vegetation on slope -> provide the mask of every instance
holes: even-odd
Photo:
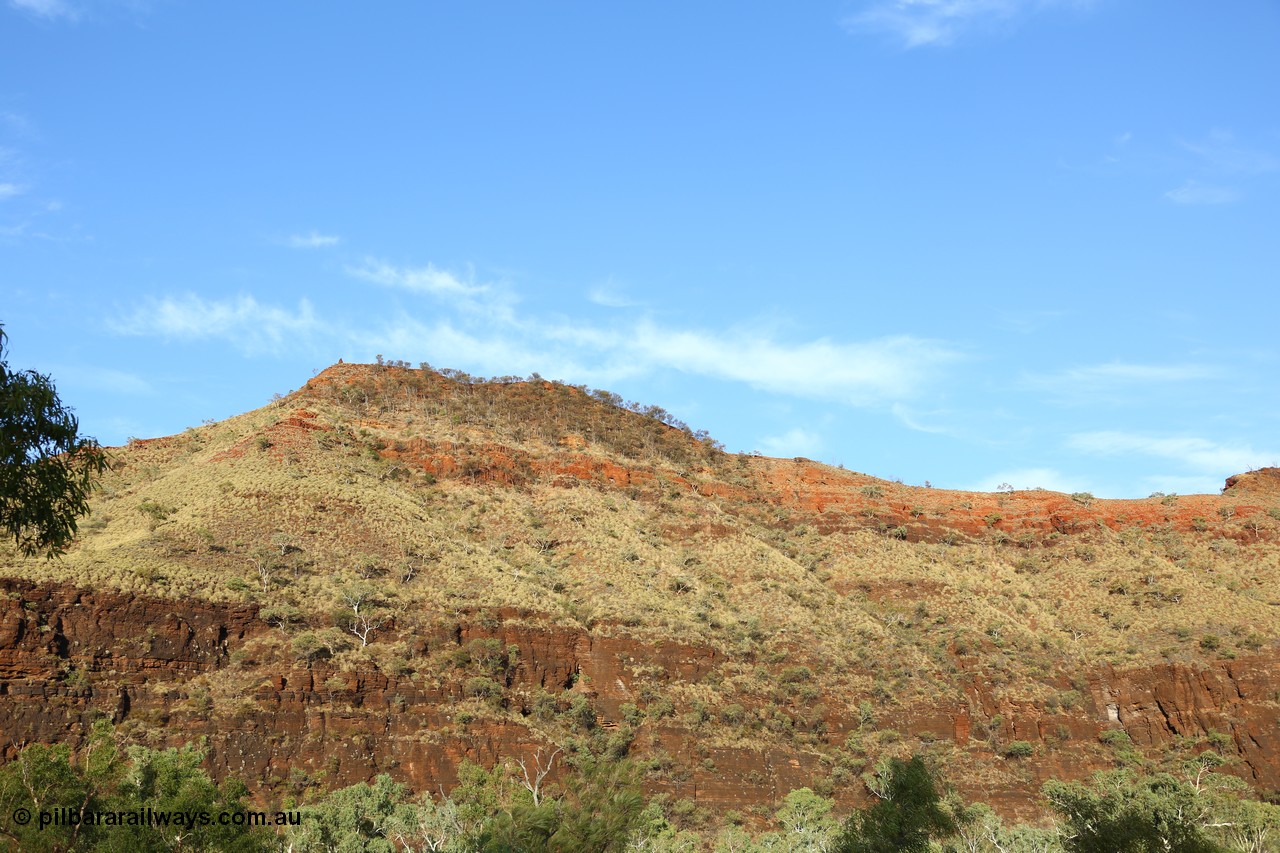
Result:
[[[1204,663],[1275,650],[1280,557],[1273,524],[1280,507],[1274,492],[1106,503],[1083,495],[975,495],[905,487],[811,463],[732,455],[658,410],[626,405],[614,395],[543,381],[489,380],[386,364],[335,366],[262,410],[120,449],[77,547],[56,565],[5,555],[7,574],[154,595],[256,603],[275,629],[243,650],[235,667],[194,677],[182,688],[189,706],[231,721],[251,690],[279,663],[344,672],[380,671],[463,696],[450,712],[458,730],[477,719],[525,725],[547,742],[649,761],[648,779],[678,779],[709,757],[664,755],[660,727],[679,724],[703,745],[786,750],[811,756],[822,770],[812,785],[823,796],[848,787],[882,760],[925,750],[955,777],[992,790],[1018,791],[1039,783],[1025,750],[1052,763],[1057,752],[1107,767],[1113,750],[1070,729],[1068,716],[1089,699],[1092,668]],[[419,642],[461,614],[494,624],[555,625],[648,643],[674,642],[715,651],[709,672],[684,678],[636,664],[625,674],[635,697],[603,744],[584,744],[599,733],[588,684],[557,691],[520,687],[510,650],[487,642],[456,649]],[[962,709],[981,754],[920,713],[939,706]],[[1016,727],[1008,709],[1035,709],[1050,734],[1032,745]],[[1036,517],[1040,505],[1066,508]]]

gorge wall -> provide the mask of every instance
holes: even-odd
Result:
[[[464,759],[488,765],[505,758],[531,758],[545,744],[530,728],[513,721],[482,718],[460,722],[451,709],[463,697],[459,685],[435,684],[376,672],[338,672],[321,662],[308,665],[280,657],[244,656],[252,641],[275,631],[252,607],[171,601],[8,579],[0,580],[0,756],[10,760],[27,742],[79,742],[94,718],[106,717],[131,738],[168,746],[206,738],[207,764],[216,777],[240,776],[261,799],[282,795],[305,773],[328,787],[347,785],[386,772],[417,790],[449,790]],[[970,787],[963,792],[1013,817],[1035,817],[1039,783],[1051,777],[1080,778],[1109,764],[1097,749],[1100,732],[1122,727],[1139,749],[1160,750],[1178,738],[1226,733],[1221,752],[1237,760],[1232,769],[1262,791],[1280,791],[1280,660],[1262,654],[1198,666],[1175,664],[1128,669],[1099,666],[1083,674],[1087,689],[1073,709],[1002,704],[958,657],[957,675],[969,702],[893,708],[893,726],[903,733],[951,743],[973,764],[1019,760],[1029,784],[999,788]],[[716,650],[539,624],[535,614],[510,611],[443,620],[435,633],[412,638],[424,649],[460,648],[479,638],[520,649],[506,687],[574,691],[589,699],[599,727],[619,726],[623,704],[635,701],[632,673],[640,666],[668,680],[697,682],[720,664]],[[658,750],[699,760],[651,782],[651,793],[664,792],[719,810],[774,804],[791,789],[810,785],[828,771],[818,750],[749,747],[709,743],[674,718],[639,722],[633,748],[640,757]],[[825,696],[820,738],[837,745],[858,725],[857,701]],[[202,675],[234,672],[240,682],[257,684],[234,703],[214,706],[190,686]],[[1024,740],[1037,746],[1034,756],[1018,760],[999,756],[994,740],[976,736],[998,717],[1003,741]],[[847,806],[864,796],[858,784],[834,792]]]

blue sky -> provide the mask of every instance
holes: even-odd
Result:
[[[1230,473],[1280,462],[1276,317],[1280,248],[1280,6],[1272,0],[1209,4],[1187,0],[857,0],[799,3],[199,3],[174,0],[0,0],[0,318],[11,338],[10,364],[50,372],[87,431],[107,443],[170,433],[262,405],[338,359],[400,358],[489,375],[539,373],[661,405],[737,450],[813,458],[883,477],[950,488],[1041,487],[1117,496],[1216,491]]]

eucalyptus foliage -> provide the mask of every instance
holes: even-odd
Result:
[[[14,371],[7,364],[5,344],[7,337],[0,326],[0,524],[25,556],[41,554],[51,558],[65,551],[76,535],[77,518],[89,512],[88,497],[107,465],[107,455],[94,439],[80,436],[77,418],[60,400],[50,377],[32,370]]]

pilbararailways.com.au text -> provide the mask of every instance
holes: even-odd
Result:
[[[200,826],[241,826],[260,827],[301,825],[301,811],[268,812],[244,811],[211,812],[197,811],[192,812],[157,810],[150,808],[120,811],[82,811],[73,808],[61,807],[38,812],[38,826],[41,830],[51,827],[64,827],[81,825],[102,827],[119,826],[137,826],[189,828]]]

